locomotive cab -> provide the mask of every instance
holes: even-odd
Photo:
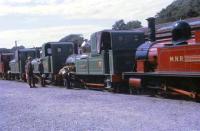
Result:
[[[101,56],[103,64],[104,72],[100,73],[107,74],[119,74],[125,71],[131,70],[132,71],[134,70],[133,65],[134,67],[134,60],[132,56],[134,56],[134,50],[136,50],[139,45],[144,42],[144,34],[139,32],[125,31],[103,31],[95,33],[91,37],[91,48],[91,57],[89,58],[93,58]]]

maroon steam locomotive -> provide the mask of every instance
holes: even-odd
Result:
[[[10,69],[9,65],[9,61],[12,60],[12,59],[14,55],[14,53],[1,53],[0,56],[0,78],[7,79],[8,79],[8,72]]]
[[[130,92],[137,91],[141,89],[153,89],[160,90],[166,93],[170,92],[174,93],[188,96],[192,98],[196,99],[200,98],[200,27],[191,26],[187,22],[183,21],[178,21],[171,27],[171,31],[167,30],[163,30],[156,33],[155,28],[155,18],[149,18],[149,36],[150,40],[141,45],[137,48],[136,55],[135,60],[136,58],[136,72],[124,72],[124,79],[129,81],[130,88]],[[156,40],[156,35],[163,36],[163,34],[172,34],[167,37],[160,39]]]

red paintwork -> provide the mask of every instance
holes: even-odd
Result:
[[[158,42],[153,45],[150,49],[148,55],[148,62],[151,64],[156,64],[157,62],[157,58],[158,54],[157,49],[163,47],[167,44],[171,44],[171,42],[168,38],[166,41]]]
[[[137,70],[136,68],[137,72],[145,72],[149,69],[148,68],[146,60],[137,60]]]
[[[196,31],[195,34],[196,43],[200,43],[200,31]]]
[[[158,48],[158,70],[156,71],[165,71],[182,72],[200,72],[200,45],[196,44],[197,45],[189,45],[175,46],[162,48]]]
[[[13,57],[13,53],[2,53],[4,54],[0,54],[0,73],[2,73],[2,74],[7,72],[9,68],[9,62],[12,58]]]
[[[140,88],[141,86],[141,82],[143,81],[139,78],[130,78],[129,81],[129,85],[135,88]]]
[[[4,68],[4,64],[2,63],[0,63],[0,73],[4,73],[5,72]]]
[[[170,39],[167,39],[161,42],[158,42],[156,43],[150,48],[148,56],[148,62],[151,64],[157,64],[158,49],[159,48],[165,47],[167,45],[172,45],[172,41],[171,43]],[[189,45],[193,45],[197,43],[196,42],[195,39],[191,39],[187,41]]]
[[[0,74],[5,72],[4,67],[4,59],[3,61],[4,58],[2,54],[0,54]]]

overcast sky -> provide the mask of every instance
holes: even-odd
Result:
[[[143,25],[147,25],[145,19],[148,17],[153,16],[163,8],[173,2],[173,0],[0,0],[0,48],[7,47],[5,48],[10,48],[14,46],[14,41],[17,40],[19,45],[25,45],[26,47],[30,47],[41,46],[43,43],[51,41],[57,41],[63,37],[67,35],[72,33],[77,34],[83,34],[86,38],[92,33],[104,29],[110,29],[115,22],[120,19],[124,19],[125,21],[134,20],[140,20]]]

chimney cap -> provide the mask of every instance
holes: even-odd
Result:
[[[155,20],[155,17],[148,17],[150,18],[145,19],[149,21],[150,20]]]

